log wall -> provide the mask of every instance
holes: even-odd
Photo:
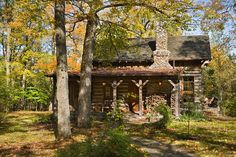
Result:
[[[76,110],[78,106],[78,100],[79,88],[79,84],[78,80],[74,79],[70,79],[69,84],[69,102],[70,106],[71,106]]]
[[[181,75],[182,77],[182,81],[183,79],[183,77],[191,77],[191,75],[194,79],[194,102],[196,103],[200,103],[200,102],[202,95],[202,80],[201,69],[197,67],[193,68],[195,69],[189,69],[183,72],[185,73]]]
[[[108,103],[111,103],[113,99],[113,92],[112,83],[115,79],[118,83],[118,81],[123,80],[123,81],[117,88],[117,100],[121,99],[128,101],[129,101],[129,99],[127,100],[127,95],[132,92],[134,94],[139,95],[139,89],[132,80],[133,78],[124,77],[122,78],[108,78],[96,77],[98,78],[93,78],[92,83],[92,101],[93,109],[96,111],[103,111],[103,107],[104,109]],[[135,78],[136,82],[137,81],[141,79],[144,83],[147,79],[148,80],[150,81],[142,88],[142,92],[143,100],[144,102],[146,97],[154,94],[165,95],[168,104],[171,104],[171,92],[173,88],[173,87],[168,81],[169,77],[164,78],[156,77],[149,78],[147,77],[143,77],[141,78]],[[69,85],[69,91],[70,105],[74,107],[76,109],[78,105],[78,101],[79,85],[78,79],[79,78],[75,79],[70,78]],[[133,99],[130,99],[133,103],[138,104],[138,98],[137,100]]]

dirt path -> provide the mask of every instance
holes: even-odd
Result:
[[[134,144],[138,145],[141,149],[149,154],[150,157],[194,157],[194,155],[187,153],[179,149],[178,149],[174,146],[170,144],[167,144],[150,139],[146,139],[141,137],[132,137]]]

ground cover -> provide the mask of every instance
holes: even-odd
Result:
[[[148,139],[152,141],[156,141],[155,148],[152,149],[158,149],[164,144],[163,148],[169,148],[173,146],[173,149],[181,150],[184,152],[198,156],[236,156],[236,119],[230,118],[217,118],[213,117],[203,121],[190,121],[190,134],[187,133],[187,121],[182,121],[174,120],[166,130],[160,130],[155,128],[155,125],[151,124],[125,124],[125,129],[131,137],[135,137],[136,141],[138,145],[137,137],[143,140]],[[54,156],[56,151],[76,142],[82,142],[88,137],[95,137],[108,126],[102,121],[93,120],[91,129],[78,129],[74,127],[72,129],[73,137],[69,140],[64,142],[56,141],[53,133],[52,124],[49,123],[50,112],[14,112],[9,114],[8,113],[7,121],[0,125],[0,156]]]

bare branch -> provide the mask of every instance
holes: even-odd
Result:
[[[75,30],[76,24],[86,19],[88,17],[84,16],[80,16],[82,17],[77,17],[76,21],[73,22],[73,24],[72,29],[67,31],[69,33],[71,33]]]
[[[115,25],[128,31],[134,33],[138,35],[141,35],[139,33],[131,29],[129,29],[129,28],[125,26],[111,21],[107,20],[102,20],[100,19],[99,21],[109,24]]]
[[[80,11],[85,15],[86,14],[85,11],[81,5],[83,4],[81,4],[82,3],[82,2],[82,1],[79,2],[81,2],[80,4],[77,4],[75,3],[78,1],[72,1],[71,4],[79,9],[79,11]]]
[[[99,8],[95,11],[95,15],[96,14],[105,9],[110,8],[120,7],[127,6],[135,6],[144,7],[149,9],[155,13],[159,13],[166,16],[167,18],[171,18],[174,16],[169,16],[165,11],[161,10],[161,9],[149,4],[145,3],[114,3],[116,4],[111,4],[103,6]],[[179,22],[178,18],[176,18],[172,20],[175,20],[173,21]],[[176,15],[175,17],[177,17]]]

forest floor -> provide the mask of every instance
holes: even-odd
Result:
[[[145,151],[149,152],[150,156],[218,156],[226,156],[224,157],[236,156],[236,119],[230,118],[219,118],[213,117],[203,121],[190,121],[190,133],[187,132],[187,122],[174,120],[168,128],[167,130],[157,130],[153,125],[145,124],[125,124],[126,130],[132,138],[135,144]],[[104,129],[104,123],[94,120],[90,129],[80,129],[74,128],[72,129],[73,135],[70,140],[62,142],[55,141],[52,125],[48,121],[50,113],[48,112],[22,112],[15,112],[9,113],[6,122],[0,125],[0,156],[54,156],[57,149],[63,148],[72,143],[82,141],[89,137],[96,136],[100,131]]]

